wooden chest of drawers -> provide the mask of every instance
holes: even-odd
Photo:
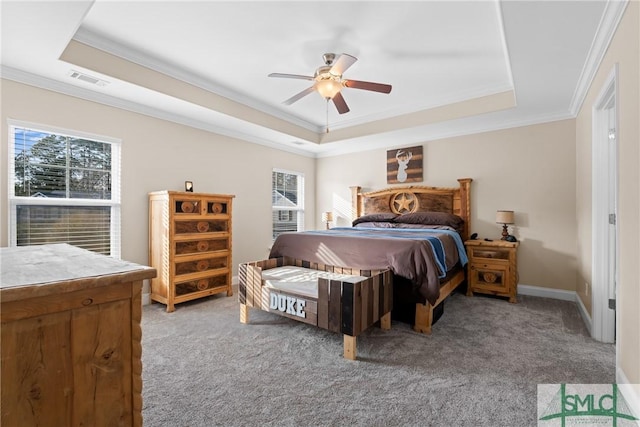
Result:
[[[515,303],[516,299],[518,275],[517,270],[517,249],[520,242],[511,242],[500,240],[493,241],[473,240],[467,240],[465,244],[469,261],[468,266],[468,284],[467,295],[471,296],[475,292],[495,295],[509,298],[509,302]]]
[[[231,279],[232,269],[232,203],[233,195],[229,195],[168,191],[158,191],[149,194],[150,235],[150,264],[158,270],[158,275],[151,283],[151,300],[166,304],[168,313],[174,311],[175,304],[223,292],[228,296],[232,295]]]
[[[155,269],[104,256],[65,244],[0,249],[1,385],[1,426],[142,426],[141,300],[142,282],[156,275]]]

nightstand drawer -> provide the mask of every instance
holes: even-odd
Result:
[[[481,247],[477,248],[473,247],[469,247],[468,250],[469,254],[469,258],[480,261],[485,260],[500,260],[508,263],[509,257],[509,249],[491,248],[487,248]]]
[[[469,284],[473,290],[483,290],[501,292],[508,292],[509,288],[509,284],[508,280],[509,274],[509,269],[508,265],[502,265],[498,263],[492,263],[488,264],[480,263],[472,263],[469,268]]]

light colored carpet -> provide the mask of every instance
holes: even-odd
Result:
[[[444,314],[434,327],[432,336],[417,334],[405,323],[393,322],[390,332],[374,327],[358,337],[358,361],[343,360],[342,336],[272,314],[250,308],[250,324],[240,324],[237,297],[216,296],[177,305],[175,313],[166,313],[164,305],[154,304],[143,308],[143,417],[145,426],[394,426],[536,426],[536,392],[538,383],[615,383],[615,350],[613,345],[599,343],[589,337],[574,303],[533,297],[519,297],[519,304],[510,304],[502,299],[454,294],[446,302]]]

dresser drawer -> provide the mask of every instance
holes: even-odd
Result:
[[[228,232],[229,221],[226,219],[220,219],[206,218],[207,217],[195,220],[176,220],[175,225],[175,235],[210,233],[221,232]]]
[[[200,214],[203,206],[201,200],[193,198],[183,197],[173,199],[173,212],[178,215],[183,214]]]
[[[197,258],[193,256],[185,257],[176,257],[175,262],[175,274],[179,276],[180,275],[188,274],[192,273],[205,272],[229,267],[228,262],[228,257],[224,255],[222,256],[215,256],[199,257]]]
[[[227,271],[226,273],[218,274],[214,276],[183,282],[177,282],[175,285],[175,290],[176,296],[180,296],[197,292],[203,292],[221,288],[226,288],[230,280],[229,274]]]
[[[206,199],[203,203],[204,208],[204,213],[208,215],[226,215],[230,213],[230,209],[229,205],[226,201],[217,199]]]
[[[184,241],[176,240],[175,245],[175,256],[201,253],[200,254],[223,251],[227,251],[229,248],[229,241],[228,237],[223,237],[219,238],[206,238],[195,240],[186,240]]]

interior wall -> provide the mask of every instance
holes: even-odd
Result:
[[[639,190],[640,174],[639,124],[640,110],[640,2],[630,1],[576,119],[577,225],[579,231],[578,250],[579,282],[587,282],[591,288],[592,250],[591,244],[592,162],[592,108],[614,66],[618,64],[618,165],[619,187],[618,191],[619,275],[617,302],[618,329],[617,334],[619,367],[631,383],[640,384],[640,310],[640,283],[638,279],[640,275],[640,194]],[[579,294],[583,301],[590,301],[591,294],[590,290]],[[640,400],[640,387],[637,393]]]
[[[472,177],[472,213],[471,232],[477,232],[480,238],[500,239],[502,227],[495,223],[496,211],[500,209],[514,210],[516,224],[509,229],[521,243],[518,253],[519,283],[564,290],[575,291],[576,278],[575,173],[575,120],[564,120],[549,123],[432,141],[423,142],[423,182],[411,184],[434,186],[458,186],[457,178]],[[337,227],[350,225],[351,207],[349,186],[360,185],[365,192],[390,186],[386,183],[386,149],[317,159],[317,181],[323,185],[316,192],[318,212],[333,210]],[[388,149],[404,147],[393,143]]]
[[[148,193],[157,190],[184,190],[184,180],[194,181],[194,191],[236,195],[233,201],[233,263],[235,276],[239,263],[266,258],[272,242],[271,229],[271,174],[273,167],[303,173],[305,177],[305,211],[315,212],[315,159],[262,146],[193,128],[7,80],[2,80],[2,147],[0,163],[3,171],[0,187],[0,246],[8,246],[8,214],[6,181],[8,133],[7,120],[11,119],[108,136],[121,139],[122,155],[122,259],[148,265]],[[305,215],[307,227],[313,227],[314,215]]]

